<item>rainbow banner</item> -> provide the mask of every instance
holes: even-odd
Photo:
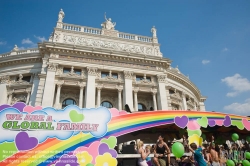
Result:
[[[0,121],[1,125],[0,132],[0,166],[7,166],[67,166],[101,166],[105,165],[110,166],[117,166],[117,153],[114,149],[117,143],[117,137],[139,130],[170,124],[174,124],[183,129],[186,128],[189,134],[189,142],[195,142],[200,145],[202,141],[200,129],[208,127],[221,126],[229,127],[234,126],[241,130],[250,130],[250,118],[236,115],[231,115],[215,112],[183,111],[154,111],[129,113],[115,109],[108,109],[103,107],[88,109],[84,108],[82,109],[75,105],[71,105],[62,110],[57,110],[52,107],[41,108],[41,106],[33,107],[20,102],[13,105],[0,105]]]

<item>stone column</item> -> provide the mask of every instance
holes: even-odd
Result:
[[[0,105],[8,103],[8,97],[7,88],[7,84],[11,83],[10,82],[10,77],[8,76],[4,76],[0,77],[0,93],[1,91],[0,100]]]
[[[131,71],[124,71],[124,82],[123,97],[123,105],[126,105],[126,103],[129,107],[132,113],[134,111],[133,108],[133,101],[132,86],[133,72]]]
[[[122,87],[117,87],[118,93],[118,110],[122,110],[122,98],[121,97]]]
[[[64,82],[65,81],[58,81],[57,84],[57,89],[56,98],[54,106],[55,107],[58,109],[60,108],[60,98],[61,88]]]
[[[158,83],[158,88],[157,92],[158,91],[157,95],[158,101],[157,99],[158,103],[158,109],[161,110],[168,110],[168,104],[166,90],[166,84],[165,86],[166,80],[166,75],[164,74],[162,75],[157,75]]]
[[[33,80],[32,78],[33,82],[32,89],[31,90],[31,94],[30,98],[29,105],[35,106],[36,98],[39,84],[39,80],[38,73],[34,73],[33,76]]]
[[[137,94],[139,90],[138,88],[133,90],[134,92],[134,111],[138,111],[138,101]]]
[[[83,94],[84,86],[83,82],[78,82],[79,88],[80,86],[79,100],[79,108],[83,108]]]
[[[152,94],[153,98],[153,104],[154,110],[157,110],[157,105],[156,98],[157,90],[153,89],[151,89]]]
[[[27,94],[26,101],[27,106],[28,105],[30,100],[30,96],[31,90],[26,90]]]
[[[97,88],[97,102],[96,103],[97,107],[100,107],[101,101],[101,90],[103,86],[104,85],[98,85]]]
[[[13,92],[9,92],[7,93],[8,95],[8,100],[7,104],[11,105]]]
[[[183,106],[183,110],[187,110],[186,96],[186,95],[183,91],[182,96]]]
[[[42,106],[45,107],[52,106],[53,104],[54,98],[54,94],[53,94],[55,86],[55,73],[57,68],[57,64],[51,63],[49,63],[47,69],[46,79],[45,84],[43,96],[42,102]]]
[[[201,111],[206,111],[204,101],[205,103],[206,98],[205,97],[201,97],[203,98],[200,98],[200,104],[199,102],[200,110]]]
[[[87,70],[88,70],[87,83],[86,89],[85,92],[85,107],[88,108],[95,108],[95,100],[96,102],[95,98],[96,94],[95,79],[97,72],[97,68],[88,67]]]
[[[194,110],[197,110],[197,103],[194,103]]]

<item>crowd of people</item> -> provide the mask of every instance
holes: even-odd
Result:
[[[246,151],[250,151],[250,144],[246,141],[242,142],[240,141],[232,143],[227,141],[223,144],[218,145],[215,140],[214,136],[211,137],[209,142],[203,142],[202,146],[199,146],[194,143],[189,143],[186,135],[183,136],[180,142],[184,145],[185,153],[182,158],[171,157],[171,147],[174,142],[167,142],[169,143],[164,142],[163,135],[160,134],[158,138],[157,143],[151,146],[150,145],[144,146],[143,140],[138,142],[135,144],[136,149],[135,150],[137,154],[140,154],[140,158],[137,161],[137,166],[226,166],[227,159],[233,160],[236,166],[242,166],[241,161],[245,159],[244,155]],[[153,157],[149,157],[150,154],[153,154]]]

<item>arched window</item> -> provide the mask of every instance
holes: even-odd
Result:
[[[108,108],[113,108],[113,106],[110,102],[106,101],[103,101],[101,104],[101,106]]]
[[[138,103],[138,111],[146,111],[146,109],[145,105],[144,105],[140,103]]]
[[[70,98],[66,99],[65,99],[62,104],[62,108],[64,108],[69,105],[75,105],[76,103],[77,102],[73,99]]]

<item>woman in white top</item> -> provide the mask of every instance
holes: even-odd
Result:
[[[141,156],[138,160],[138,165],[141,166],[148,166],[147,161],[146,163],[146,159],[150,153],[150,150],[148,149],[144,150],[146,149],[143,149],[143,142],[141,141],[140,140],[137,144],[137,148],[138,154],[142,155]]]

